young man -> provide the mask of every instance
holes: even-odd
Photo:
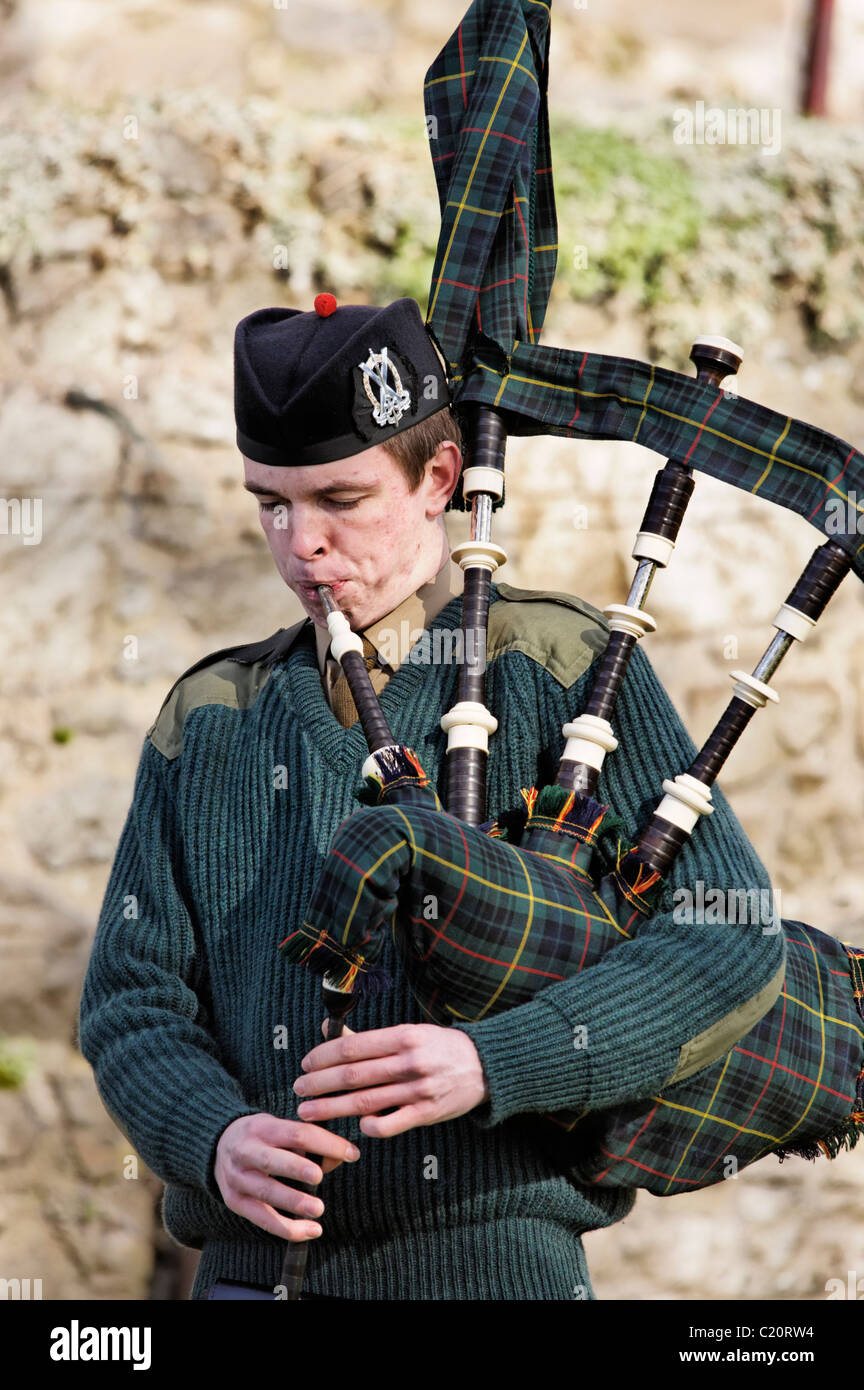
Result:
[[[265,309],[239,323],[235,344],[238,445],[277,569],[309,617],[260,643],[213,654],[179,679],[145,739],[132,804],[107,889],[82,999],[79,1039],[107,1107],[165,1186],[164,1224],[179,1243],[203,1249],[193,1299],[224,1279],[274,1289],[286,1240],[311,1240],[306,1283],[311,1296],[359,1299],[563,1299],[593,1297],[580,1234],[626,1216],[632,1192],[581,1189],[545,1154],[531,1116],[549,1111],[595,1109],[654,1094],[674,1075],[682,1049],[711,1033],[734,1040],[748,1030],[747,1006],[782,968],[782,938],[753,927],[676,927],[662,911],[597,966],[506,1013],[447,1028],[424,1023],[389,943],[385,956],[395,987],[357,1007],[347,1037],[323,1042],[320,981],[279,961],[276,945],[301,918],[333,833],[351,811],[367,746],[332,656],[315,584],[329,583],[353,627],[367,638],[367,663],[395,737],[413,747],[434,782],[443,785],[446,740],[439,718],[455,701],[456,667],[418,662],[412,633],[459,628],[461,575],[451,561],[442,516],[458,480],[461,456],[441,365],[413,300],[381,309],[342,305],[320,295],[313,312]],[[487,702],[499,720],[488,762],[488,813],[513,805],[520,787],[551,779],[563,744],[561,725],[582,709],[605,632],[604,620],[580,599],[493,586],[487,659]],[[642,652],[636,651],[615,719],[620,751],[607,760],[599,792],[635,831],[663,781],[688,760],[693,746]],[[672,884],[698,879],[721,889],[767,888],[768,878],[719,792],[714,813],[676,862]],[[322,1185],[315,1196],[284,1187],[279,1178]],[[588,1028],[589,1048],[573,1048],[576,1029]]]

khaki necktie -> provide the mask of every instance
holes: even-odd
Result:
[[[353,725],[357,720],[359,716],[346,679],[344,672],[340,673],[333,685],[331,695],[331,708],[334,714],[342,725],[347,728]],[[363,635],[363,655],[367,672],[372,670],[377,663],[378,657],[376,649],[368,638]]]

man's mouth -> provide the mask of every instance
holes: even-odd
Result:
[[[313,599],[320,600],[317,585],[301,583],[299,587],[304,594]],[[337,581],[320,581],[320,583],[327,583],[328,587],[333,591],[334,597],[338,595],[348,581],[342,580]]]

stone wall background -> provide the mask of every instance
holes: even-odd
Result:
[[[146,1298],[165,1252],[154,1254],[153,1211],[160,1189],[108,1118],[73,1041],[77,1003],[102,892],[130,797],[142,737],[176,675],[209,650],[266,634],[301,612],[273,572],[233,446],[231,346],[235,321],[265,303],[307,307],[322,288],[344,301],[426,295],[438,220],[419,95],[424,70],[465,6],[444,0],[431,10],[407,4],[126,3],[86,0],[55,7],[5,0],[0,117],[0,495],[42,500],[41,542],[0,533],[0,953],[0,1277],[42,1278],[45,1298]],[[713,13],[669,0],[637,16],[625,4],[555,7],[551,123],[559,203],[560,268],[544,333],[545,341],[646,358],[683,370],[696,331],[722,332],[745,345],[739,392],[860,443],[863,436],[864,6],[839,4],[831,124],[795,120],[795,63],[803,4],[764,0]],[[782,894],[782,911],[863,943],[864,699],[860,588],[848,578],[815,635],[779,673],[780,707],[757,718],[721,782]],[[822,1298],[829,1279],[864,1274],[864,1164],[859,1151],[817,1165],[769,1160],[706,1192],[663,1200],[642,1193],[628,1221],[586,1239],[599,1298]],[[701,476],[672,570],[657,579],[649,606],[660,629],[645,647],[697,741],[726,701],[729,669],[754,663],[772,632],[770,620],[818,538],[807,523]],[[640,447],[540,439],[510,441],[507,503],[498,533],[509,554],[508,583],[574,591],[600,606],[623,599],[632,569],[629,553],[657,460]],[[781,110],[782,151],[673,144],[673,110],[697,102]]]

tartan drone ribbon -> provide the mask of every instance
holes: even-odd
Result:
[[[707,390],[683,375],[640,361],[538,344],[556,266],[557,232],[547,112],[548,53],[551,5],[532,0],[476,0],[427,72],[423,98],[442,219],[427,312],[427,327],[444,355],[455,405],[487,405],[499,411],[510,434],[612,439],[635,442],[799,514],[847,550],[858,578],[864,580],[864,460],[859,450],[832,434],[748,400]]]

